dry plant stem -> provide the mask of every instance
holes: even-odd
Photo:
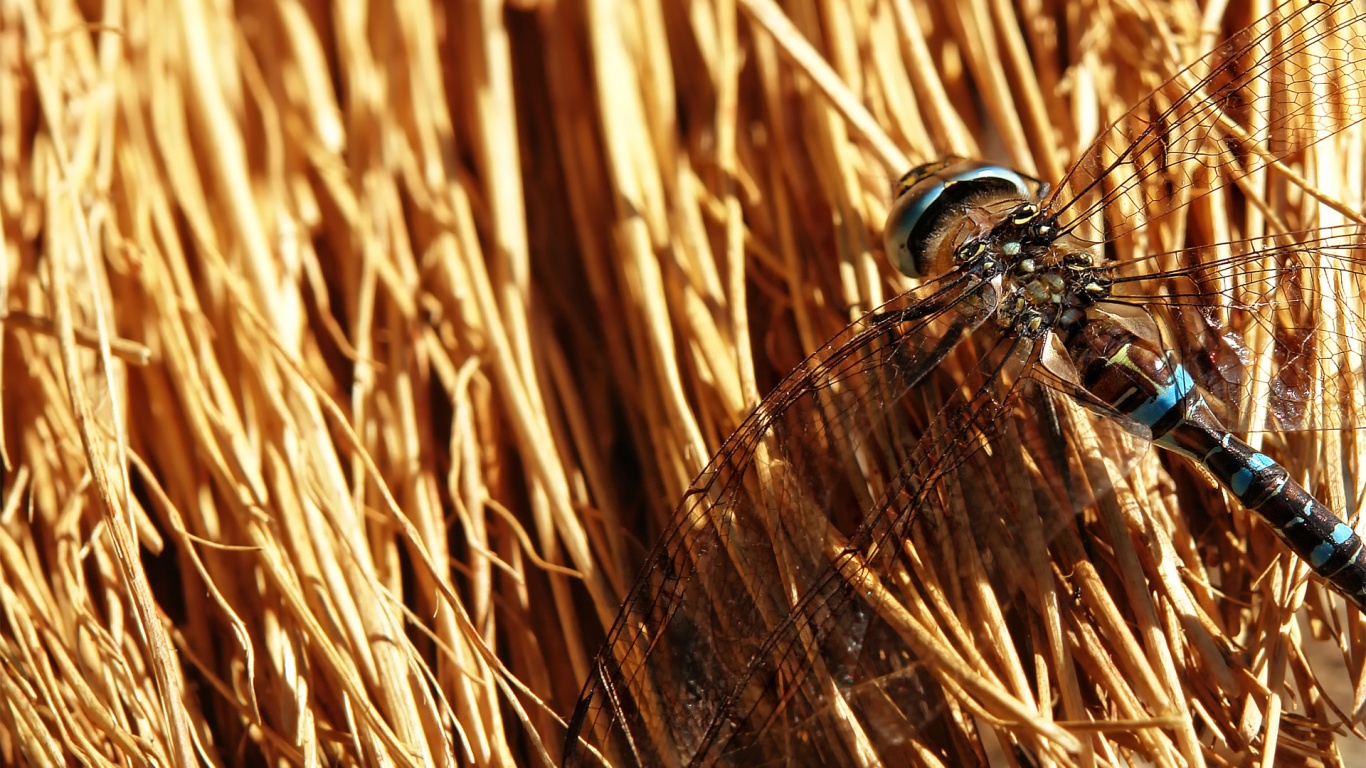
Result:
[[[150,361],[151,353],[146,346],[129,339],[117,338],[109,338],[107,341],[109,354],[127,363],[134,365],[145,365]],[[55,330],[52,320],[18,312],[0,316],[0,322],[47,335],[55,335]],[[79,346],[98,349],[101,343],[99,331],[87,328],[73,327],[74,340]]]
[[[1153,0],[611,0],[369,4],[49,3],[0,3],[0,556],[0,760],[21,764],[556,765],[573,702],[650,546],[713,453],[771,389],[842,328],[915,284],[891,270],[877,245],[890,183],[914,164],[950,154],[998,160],[1056,183],[1094,135],[1176,71],[1277,2],[1178,4]],[[1080,413],[1065,427],[1084,504],[1056,504],[1028,414],[1016,414],[979,464],[934,476],[935,512],[894,542],[900,568],[873,580],[846,557],[842,588],[856,583],[917,659],[851,690],[835,662],[811,667],[831,728],[856,764],[895,763],[864,708],[884,691],[921,690],[924,726],[894,757],[950,766],[1023,753],[1050,765],[1356,764],[1363,742],[1348,726],[1366,699],[1362,625],[1250,515],[1189,466],[1112,444]],[[1342,73],[1316,70],[1301,116],[1323,139],[1167,216],[1191,190],[1123,214],[1162,222],[1114,248],[1120,258],[1361,220],[1366,132],[1322,108],[1346,85]],[[1351,512],[1366,492],[1357,433],[1253,431],[1247,434],[1334,509]],[[918,429],[934,421],[981,351],[971,340],[910,394],[888,382],[886,405]],[[1346,283],[1325,279],[1302,310],[1324,330],[1360,336]],[[874,440],[840,423],[804,432],[820,455],[866,458]],[[1255,148],[1297,138],[1270,114],[1242,123]],[[1237,296],[1276,265],[1212,277],[1211,295]],[[754,494],[793,474],[765,445]],[[774,495],[767,535],[792,535],[792,499]],[[849,540],[833,528],[808,542],[823,559],[837,559]],[[654,669],[653,701],[678,704],[677,674]],[[1287,62],[1307,72],[1337,40],[1323,39]],[[735,613],[715,602],[718,627],[773,619]],[[1012,547],[979,546],[984,530],[1007,525]],[[1253,351],[1273,348],[1264,327],[1239,337]],[[739,574],[755,573],[738,542],[726,542]],[[1236,118],[1185,107],[1226,133]],[[1336,401],[1345,388],[1319,381],[1314,401]],[[1275,359],[1254,368],[1268,401]],[[1242,426],[1266,424],[1266,406],[1251,403]],[[807,627],[793,641],[810,653],[822,638]],[[677,732],[661,717],[646,730],[660,739]],[[737,521],[699,520],[695,537]],[[1196,81],[1169,86],[1169,103]]]
[[[124,456],[127,448],[120,418],[113,419],[114,439],[110,445],[95,423],[76,345],[68,267],[78,265],[85,278],[93,281],[97,272],[93,245],[72,193],[76,182],[69,160],[71,155],[60,134],[52,134],[53,148],[48,167],[41,169],[52,192],[45,214],[48,222],[68,224],[75,241],[53,238],[51,270],[53,313],[60,349],[61,363],[79,436],[102,507],[102,517],[108,524],[104,530],[115,551],[120,577],[129,593],[141,633],[149,645],[160,700],[159,714],[169,735],[169,751],[182,765],[194,760],[189,726],[182,703],[181,673],[164,630],[149,587],[137,559]],[[93,297],[106,395],[115,400],[114,413],[122,411],[117,399],[123,387],[116,387],[106,325],[107,316],[95,291]],[[44,113],[51,124],[64,123],[64,110],[43,60],[33,68]],[[29,42],[39,45],[45,39],[33,16],[26,15],[25,22]],[[116,482],[110,483],[109,459],[117,461]]]
[[[794,64],[812,80],[830,100],[831,104],[848,120],[850,125],[868,142],[889,174],[898,173],[907,166],[906,157],[891,141],[830,67],[819,53],[815,51],[772,0],[739,0],[739,5],[750,14],[754,21],[768,32],[779,45],[779,49],[790,57]]]

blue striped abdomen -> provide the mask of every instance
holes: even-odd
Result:
[[[1281,465],[1229,433],[1216,418],[1186,370],[1164,352],[1115,323],[1092,320],[1073,330],[1066,343],[1085,388],[1093,395],[1150,430],[1154,443],[1199,462],[1246,507],[1258,514],[1288,547],[1360,609],[1366,612],[1366,562],[1362,558],[1363,543],[1355,531],[1296,482]]]

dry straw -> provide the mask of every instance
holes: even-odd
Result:
[[[780,378],[836,331],[911,285],[890,271],[876,244],[891,181],[912,164],[947,153],[989,157],[1055,181],[1095,133],[1177,69],[1272,4],[1130,0],[551,1],[440,3],[32,3],[0,1],[0,233],[3,237],[3,518],[0,525],[0,749],[5,764],[533,765],[558,763],[567,719],[603,637],[650,544],[711,454]],[[1151,453],[1116,470],[1080,523],[1102,534],[1085,549],[983,554],[990,564],[1056,583],[1042,609],[979,615],[948,573],[928,567],[916,577],[943,601],[911,607],[943,705],[899,758],[940,765],[1034,757],[1049,764],[1338,764],[1357,743],[1344,724],[1363,702],[1362,623],[1202,475]],[[1337,510],[1363,494],[1355,432],[1255,436]],[[1330,197],[1361,208],[1363,136],[1354,129],[1294,160]],[[1176,217],[1190,231],[1237,236],[1258,207],[1215,196]],[[1013,480],[1021,513],[1039,468],[999,441],[982,469]],[[1236,194],[1285,208],[1260,176]],[[1106,576],[1058,567],[1090,557],[1108,565]]]

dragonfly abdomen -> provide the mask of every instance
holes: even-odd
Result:
[[[1072,352],[1087,391],[1149,430],[1155,444],[1198,461],[1245,506],[1271,526],[1275,534],[1313,569],[1362,610],[1366,612],[1366,561],[1362,557],[1363,543],[1356,532],[1292,478],[1284,467],[1225,430],[1186,370],[1166,354],[1115,323],[1095,319],[1072,335]]]
[[[1263,518],[1287,545],[1356,604],[1366,610],[1366,564],[1361,559],[1363,543],[1353,530],[1291,477],[1283,467],[1226,432],[1223,446],[1203,464],[1250,509]]]

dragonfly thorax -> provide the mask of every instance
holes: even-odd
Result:
[[[1065,330],[1085,321],[1087,308],[1108,296],[1112,281],[1097,268],[1090,252],[1070,238],[1062,238],[1052,216],[1031,201],[1019,204],[988,232],[963,244],[953,255],[958,269],[977,275],[994,287],[992,313],[997,327],[1032,338],[1039,338],[1053,330]],[[957,307],[960,313],[987,318],[981,311],[982,300],[967,295],[975,290],[970,284]]]
[[[1062,234],[1044,203],[1048,185],[1002,166],[955,157],[913,168],[898,181],[884,234],[886,251],[899,270],[911,277],[937,277],[953,273],[971,275],[956,309],[962,314],[986,318],[989,311],[999,327],[1037,338],[1053,328],[1073,326],[1085,318],[1085,308],[1108,295],[1109,281],[1101,277],[1089,252]]]
[[[1000,288],[1001,302],[995,314],[996,325],[1032,337],[1039,337],[1049,330],[1070,328],[1085,321],[1087,308],[1108,297],[1111,280],[1101,275],[1088,252],[1070,248],[1054,240],[1045,239],[1018,247],[1018,255],[1003,264]],[[1051,222],[1046,227],[1051,231]]]

